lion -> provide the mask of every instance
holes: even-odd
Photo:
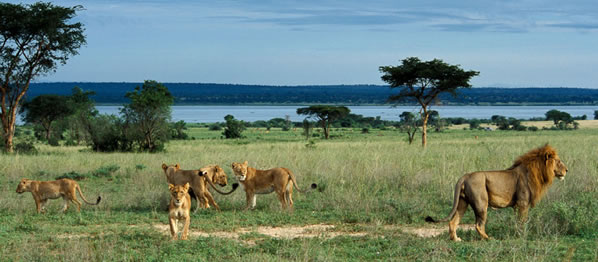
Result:
[[[301,190],[298,186],[294,174],[288,169],[283,167],[266,170],[258,170],[248,166],[248,160],[243,163],[239,163],[233,162],[231,166],[235,176],[243,186],[246,193],[246,210],[255,208],[256,204],[256,194],[268,194],[276,191],[283,210],[288,206],[292,211],[293,205],[292,194],[293,186],[300,192],[306,192],[309,190]],[[318,185],[312,184],[310,189],[315,189]]]
[[[532,150],[516,159],[511,167],[505,170],[493,171],[480,171],[467,174],[460,178],[455,186],[454,201],[450,214],[444,219],[437,221],[430,217],[425,218],[427,222],[445,222],[450,220],[449,225],[450,240],[461,241],[456,232],[459,223],[467,209],[468,205],[471,205],[476,217],[476,230],[483,239],[489,238],[485,231],[485,226],[488,206],[495,208],[513,207],[518,213],[520,223],[525,222],[529,208],[535,206],[540,200],[555,178],[563,179],[568,171],[567,167],[560,159],[555,149],[546,143],[546,145]]]
[[[178,223],[182,220],[184,223],[183,231],[181,235],[181,240],[186,240],[188,236],[189,231],[190,219],[191,199],[188,191],[190,187],[189,183],[185,183],[184,185],[177,185],[169,184],[169,188],[171,196],[171,200],[169,206],[169,220],[170,230],[173,240],[177,240]]]
[[[195,213],[201,207],[208,208],[212,205],[220,212],[220,208],[207,188],[206,181],[215,190],[219,193],[225,195],[230,194],[236,190],[239,184],[233,183],[231,192],[223,192],[215,187],[214,183],[223,187],[227,185],[227,176],[223,169],[217,165],[209,165],[197,170],[181,170],[179,164],[170,165],[163,164],[162,168],[166,176],[168,183],[179,185],[186,183],[190,183],[190,187],[189,194],[195,198],[197,202]]]
[[[93,203],[86,200],[77,182],[73,180],[65,178],[53,181],[40,181],[23,178],[19,184],[16,190],[17,193],[21,194],[25,192],[31,192],[36,204],[37,209],[37,213],[45,213],[47,201],[49,199],[56,199],[62,196],[64,204],[62,212],[66,212],[69,206],[68,200],[76,204],[78,212],[80,212],[81,204],[77,199],[76,194],[77,191],[86,204],[93,205],[99,204],[101,200],[101,196],[98,196],[96,203]]]

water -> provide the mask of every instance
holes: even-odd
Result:
[[[303,121],[305,116],[296,114],[296,109],[304,106],[172,106],[172,117],[174,121],[182,120],[189,123],[201,123],[224,122],[224,116],[229,114],[240,120],[248,121],[267,120],[274,118],[284,118],[287,114],[292,121]],[[499,115],[521,119],[527,119],[539,117],[545,117],[545,113],[550,110],[555,109],[566,112],[574,116],[587,115],[588,119],[593,119],[594,111],[598,110],[598,106],[434,106],[430,109],[438,111],[441,118],[456,117],[462,117],[468,119],[489,119],[493,115]],[[351,113],[371,117],[379,116],[384,120],[399,120],[399,116],[402,112],[407,111],[415,113],[419,113],[419,107],[403,106],[398,107],[382,106],[349,106]],[[118,114],[120,106],[96,106],[100,113],[107,114]]]

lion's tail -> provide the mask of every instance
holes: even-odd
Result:
[[[76,188],[79,194],[86,204],[92,205],[96,205],[100,203],[101,199],[101,196],[98,196],[97,201],[96,203],[89,202],[84,196],[79,185],[77,183]]]
[[[425,221],[428,222],[433,223],[444,222],[448,221],[453,218],[455,214],[456,214],[462,187],[466,177],[466,175],[460,178],[455,186],[454,200],[452,209],[448,216],[440,220],[436,220],[429,216],[425,218]]]
[[[208,176],[204,176],[206,180],[215,191],[223,195],[227,195],[232,193],[238,188],[239,184],[237,183],[233,183],[232,186],[232,190],[228,192],[225,192],[221,191],[216,187]]]
[[[297,183],[296,180],[295,176],[293,172],[286,168],[283,168],[284,170],[288,172],[290,178],[294,185],[295,189],[299,191],[300,192],[305,193],[317,188],[317,184],[313,183],[311,185],[309,189],[303,189],[303,190],[299,188]]]

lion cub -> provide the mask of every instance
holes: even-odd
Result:
[[[189,227],[190,223],[190,216],[191,200],[190,196],[188,192],[190,186],[188,182],[184,186],[178,185],[169,184],[169,187],[171,195],[171,200],[169,206],[169,217],[170,231],[174,241],[177,239],[178,223],[179,221],[184,220],[184,226],[183,231],[181,237],[182,240],[186,240],[188,236]]]
[[[42,181],[32,180],[23,178],[19,184],[16,190],[17,193],[21,194],[25,192],[31,192],[36,204],[37,209],[37,213],[45,213],[45,208],[48,199],[56,199],[62,196],[64,203],[63,212],[66,212],[68,208],[68,201],[71,201],[77,205],[78,212],[80,212],[81,202],[77,201],[76,194],[77,191],[86,204],[93,205],[97,205],[101,200],[101,196],[98,196],[96,203],[88,202],[84,196],[77,182],[73,180],[65,178],[53,181]]]
[[[293,207],[292,192],[294,186],[299,192],[306,192],[309,190],[301,190],[298,186],[294,174],[288,169],[283,167],[266,170],[259,170],[248,166],[248,162],[246,161],[243,163],[232,162],[232,169],[235,176],[245,189],[246,195],[246,210],[255,208],[256,204],[256,194],[268,194],[275,191],[281,204],[283,210],[288,206],[292,210]],[[318,185],[312,184],[310,189],[315,189]]]

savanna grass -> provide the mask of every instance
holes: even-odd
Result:
[[[36,145],[41,153],[34,155],[0,155],[0,257],[9,260],[168,260],[182,259],[274,261],[287,260],[490,260],[597,260],[598,223],[596,219],[598,190],[598,132],[593,129],[570,131],[540,131],[536,132],[451,130],[430,134],[428,147],[424,149],[418,144],[408,145],[405,134],[392,130],[372,130],[364,135],[359,130],[333,129],[331,141],[311,137],[311,144],[301,134],[301,130],[291,131],[249,129],[242,140],[219,139],[221,131],[210,131],[205,128],[190,128],[189,133],[197,139],[170,142],[164,153],[95,153],[80,147],[52,147]],[[339,229],[365,231],[368,235],[361,237],[341,236],[330,239],[320,238],[291,240],[255,236],[255,245],[248,245],[233,239],[194,237],[189,241],[170,242],[167,235],[152,228],[153,224],[167,224],[168,187],[160,165],[178,163],[185,169],[195,169],[210,164],[219,164],[229,176],[229,184],[235,181],[229,163],[246,161],[252,166],[261,169],[282,166],[294,170],[301,188],[317,182],[319,189],[307,194],[294,192],[295,209],[293,213],[281,211],[275,195],[258,195],[256,211],[242,212],[246,198],[241,189],[227,197],[213,193],[223,212],[203,209],[192,215],[191,231],[233,231],[242,227],[324,224],[335,224]],[[462,174],[479,170],[493,170],[508,168],[517,156],[546,143],[553,145],[570,169],[565,181],[555,181],[545,197],[530,213],[530,219],[523,229],[516,228],[513,209],[490,210],[487,231],[493,240],[481,241],[475,231],[460,232],[463,243],[450,243],[447,233],[431,238],[423,238],[402,232],[401,227],[435,227],[422,222],[425,216],[444,217],[451,209],[454,184]],[[79,182],[88,200],[102,194],[102,203],[97,207],[84,205],[80,214],[72,208],[65,214],[60,214],[61,200],[50,201],[46,215],[35,215],[35,206],[30,194],[16,195],[15,188],[21,178],[53,180],[55,175],[68,173],[89,174],[108,168],[110,175],[91,176]],[[463,223],[473,223],[473,212],[468,211]]]

